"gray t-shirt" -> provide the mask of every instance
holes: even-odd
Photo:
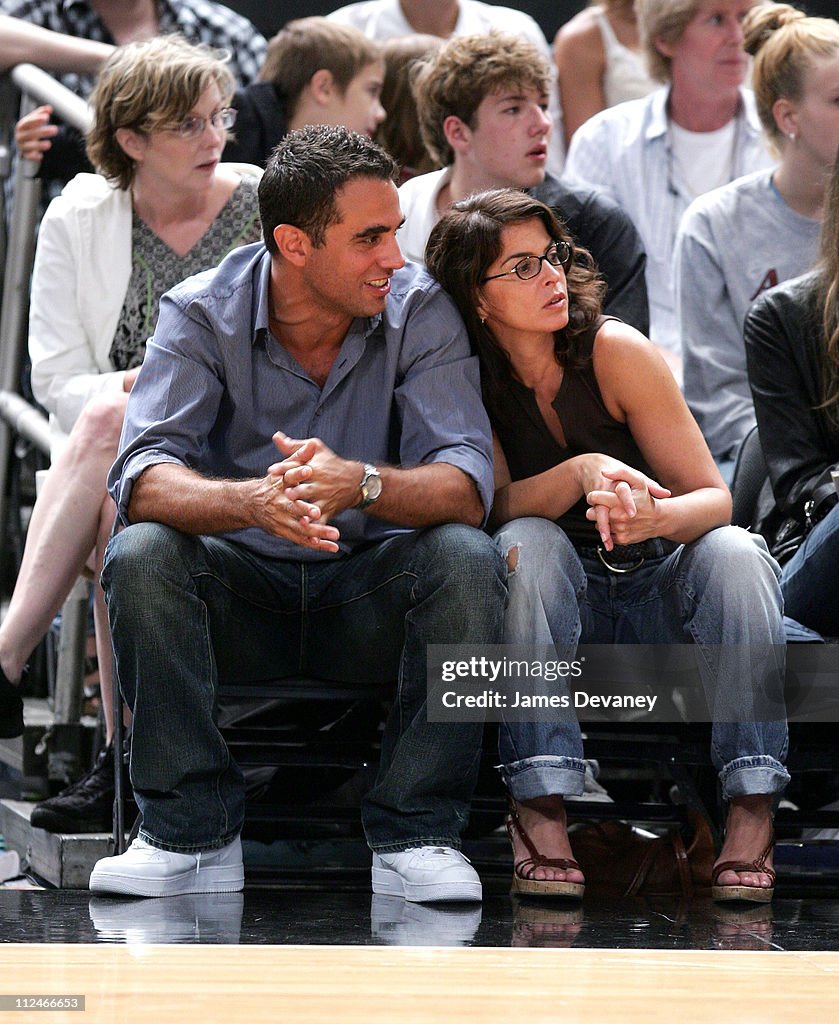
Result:
[[[683,348],[685,397],[716,460],[728,458],[756,421],[748,381],[742,328],[749,306],[764,290],[807,271],[816,259],[821,222],[800,215],[787,206],[771,183],[772,170],[763,170],[745,176],[700,197],[684,212],[675,246],[676,307]]]

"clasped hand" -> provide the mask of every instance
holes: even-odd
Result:
[[[657,499],[670,497],[672,492],[649,477],[627,465],[603,456],[600,465],[591,467],[584,480],[585,496],[589,507],[585,516],[595,524],[603,545],[608,552],[616,546],[639,543],[659,535]]]
[[[357,464],[339,457],[318,438],[292,439],[278,431],[271,439],[285,459],[269,466],[264,482],[263,494],[269,531],[301,545],[331,552],[338,552],[339,530],[328,523],[330,519],[355,503],[359,496],[359,476]]]

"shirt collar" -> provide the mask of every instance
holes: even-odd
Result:
[[[271,255],[266,248],[256,272],[258,276],[257,287],[257,298],[253,329],[252,345],[263,336],[263,332],[270,332],[269,314],[270,310],[271,260]],[[347,337],[360,330],[365,339],[380,327],[383,318],[381,313],[371,317],[363,318],[357,317],[352,323],[347,334]]]
[[[667,135],[668,127],[667,105],[671,87],[668,85],[653,92],[649,97],[648,121],[644,136],[646,140],[653,140]]]
[[[645,140],[653,140],[668,135],[668,121],[667,106],[672,86],[668,85],[653,92],[649,98],[648,118],[644,136]],[[735,118],[739,121],[745,121],[749,130],[757,134],[761,132],[761,127],[752,92],[743,87],[739,87],[740,98]]]

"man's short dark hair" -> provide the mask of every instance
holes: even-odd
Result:
[[[259,206],[265,244],[270,253],[276,253],[277,249],[273,236],[275,228],[281,224],[291,224],[305,232],[316,248],[324,244],[326,228],[339,221],[336,195],[352,178],[365,177],[378,180],[395,180],[398,170],[396,163],[386,152],[368,137],[339,126],[306,126],[291,132],[274,148],[258,188]]]

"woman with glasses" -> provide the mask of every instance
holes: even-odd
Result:
[[[42,638],[86,562],[94,568],[97,577],[116,511],[106,491],[106,475],[115,456],[128,397],[155,325],[161,295],[188,276],[216,265],[231,248],[260,238],[257,198],[259,168],[219,163],[228,133],[236,118],[228,105],[233,91],[233,76],[214,52],[172,36],[120,47],[105,64],[91,98],[94,120],[87,139],[88,155],[102,175],[79,174],[49,206],[40,227],[32,283],[29,338],[33,392],[50,414],[54,435],[52,466],[32,514],[22,563],[8,613],[0,626],[0,730],[12,736],[23,728],[17,688],[32,650]],[[113,769],[109,752],[89,778],[33,811],[32,823],[52,830],[97,831],[109,825]],[[102,704],[110,711],[112,668],[111,641],[101,587],[96,582],[94,606]],[[111,714],[104,716],[110,734]]]
[[[481,363],[483,392],[496,437],[496,489],[492,520],[510,574],[505,643],[555,647],[558,660],[572,661],[578,644],[697,644],[703,687],[715,714],[711,751],[729,807],[725,842],[713,874],[714,896],[720,899],[770,900],[772,893],[772,799],[785,785],[786,721],[752,722],[749,710],[765,685],[775,697],[782,678],[784,637],[776,566],[761,540],[729,525],[730,495],[662,357],[638,331],[599,312],[602,287],[585,253],[574,254],[569,239],[550,209],[527,195],[502,189],[457,202],[433,229],[426,252],[426,266],[452,296],[465,321]],[[582,793],[584,766],[579,726],[571,713],[549,723],[506,723],[501,730],[502,771],[513,802],[509,826],[514,849],[514,889],[572,895],[584,883],[568,841],[562,796]],[[751,656],[759,650],[767,660],[762,675],[752,671]]]

